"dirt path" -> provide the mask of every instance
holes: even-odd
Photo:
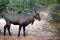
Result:
[[[21,37],[15,36],[4,36],[0,35],[0,40],[60,40],[59,38],[51,36],[45,36],[47,35],[43,36],[25,36],[27,37],[19,36]]]

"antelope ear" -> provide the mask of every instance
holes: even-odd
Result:
[[[40,11],[39,10],[35,10],[34,13],[40,13]]]
[[[36,14],[37,12],[35,9],[32,13]]]
[[[35,11],[34,9],[34,13],[37,13],[36,9]]]

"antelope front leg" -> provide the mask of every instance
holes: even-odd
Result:
[[[19,26],[19,27],[18,38],[20,35],[20,33],[22,26]]]
[[[26,36],[25,33],[25,27],[23,27],[23,36],[25,37]]]

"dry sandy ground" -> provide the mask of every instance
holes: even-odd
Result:
[[[19,36],[21,37],[15,36],[6,36],[0,35],[0,40],[60,40],[58,37],[50,36],[45,36],[47,35],[41,36],[25,36],[27,37]]]

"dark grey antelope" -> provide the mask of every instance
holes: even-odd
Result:
[[[7,13],[3,15],[5,16],[3,16],[6,22],[6,25],[4,27],[4,37],[6,34],[6,29],[7,29],[10,36],[11,36],[10,28],[11,24],[18,25],[19,25],[19,29],[18,36],[19,38],[20,34],[21,28],[23,28],[23,36],[25,36],[25,28],[28,24],[32,23],[33,25],[34,19],[40,20],[40,18],[39,13],[37,13],[36,11],[30,14],[28,14],[21,12],[20,14],[16,13]]]

